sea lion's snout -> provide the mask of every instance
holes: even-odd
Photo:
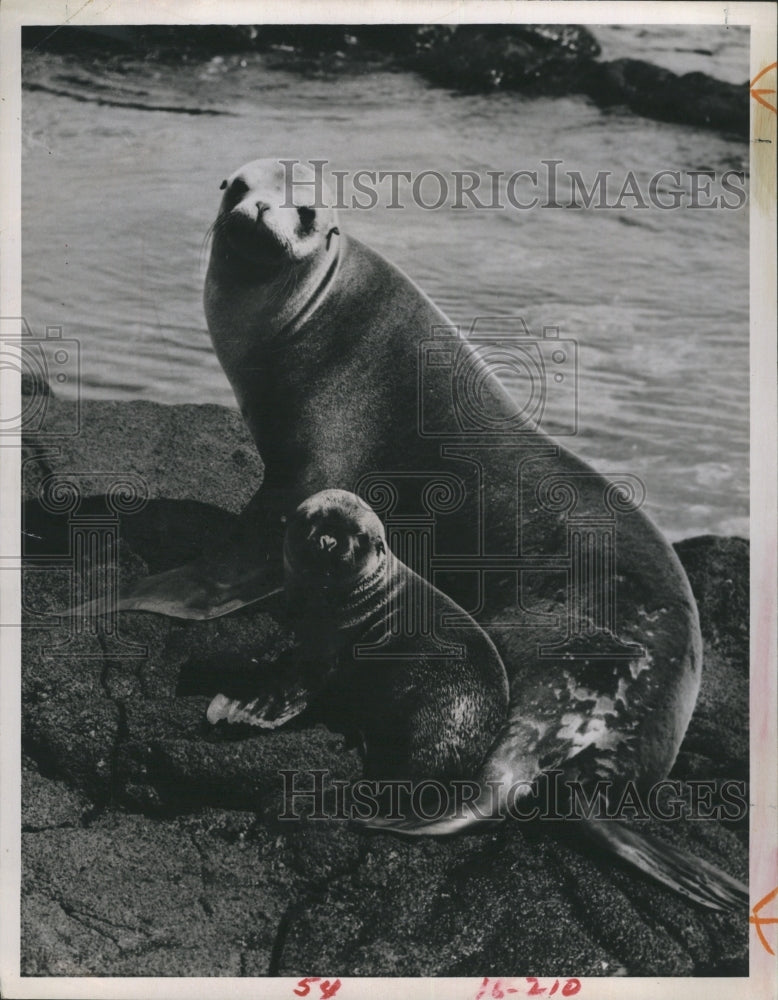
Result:
[[[216,234],[225,236],[231,251],[250,260],[273,262],[283,260],[289,255],[288,222],[284,217],[290,210],[281,209],[271,204],[269,195],[258,198],[255,192],[247,189],[245,183],[238,178],[226,190],[215,229]]]
[[[352,521],[330,516],[320,524],[314,524],[311,529],[305,554],[307,561],[326,573],[331,573],[343,564],[348,569],[356,568],[360,556],[367,546],[368,539]]]

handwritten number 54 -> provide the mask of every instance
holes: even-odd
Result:
[[[310,983],[320,983],[319,987],[321,1000],[331,1000],[335,995],[341,986],[341,982],[338,978],[332,983],[328,980],[321,981],[321,977],[307,977],[300,980],[293,991],[297,996],[304,997],[308,996],[311,990]]]

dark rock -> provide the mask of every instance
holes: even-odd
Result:
[[[92,811],[92,804],[87,797],[77,791],[64,782],[48,779],[42,776],[36,765],[25,756],[22,763],[22,778],[21,782],[23,825],[23,832],[34,832],[55,827],[79,827]]]
[[[742,975],[746,972],[748,925],[745,916],[704,913],[598,851],[581,846],[578,830],[546,823],[512,824],[449,840],[409,841],[351,830],[341,819],[317,820],[301,799],[299,821],[283,820],[281,769],[299,771],[296,790],[311,788],[311,768],[327,769],[330,777],[350,782],[361,772],[358,757],[339,735],[302,718],[278,731],[253,732],[246,739],[221,739],[202,719],[220,669],[240,650],[266,669],[294,643],[273,602],[210,622],[181,622],[138,613],[121,615],[117,633],[82,631],[53,613],[68,603],[72,576],[90,578],[96,566],[73,567],[68,561],[69,519],[42,509],[40,487],[51,473],[79,472],[85,485],[82,515],[96,518],[105,487],[95,472],[110,454],[118,472],[129,469],[146,481],[151,499],[139,512],[120,516],[119,575],[127,580],[196,552],[198,536],[224,531],[260,481],[261,469],[237,415],[218,407],[167,407],[150,404],[88,404],[80,433],[53,459],[30,443],[25,471],[30,526],[37,528],[27,558],[23,676],[23,729],[26,754],[22,961],[27,975],[309,975],[484,975],[557,975],[561,967],[579,975]],[[673,775],[678,781],[746,779],[748,754],[748,578],[746,542],[705,537],[677,545],[700,604],[706,662],[699,703]],[[736,824],[712,821],[653,822],[653,832],[743,878],[748,874],[745,819]]]
[[[75,27],[70,25],[42,26],[25,25],[22,29],[22,46],[43,51],[72,54],[90,58],[101,57],[105,59],[128,56],[179,62],[192,56],[251,51],[255,46],[259,31],[255,25],[150,25],[128,26],[88,25]]]
[[[79,406],[71,401],[51,399],[48,404],[47,425],[81,429],[56,440],[59,449],[56,470],[76,478],[80,497],[101,496],[112,486],[131,476],[138,487],[145,486],[149,499],[194,500],[236,513],[246,505],[261,478],[262,465],[246,429],[237,412],[215,405],[168,406],[146,402],[82,402]],[[25,439],[23,457],[32,461],[39,455],[45,455],[48,441],[41,443],[39,434],[31,433]],[[54,468],[44,456],[37,463],[45,473]],[[41,499],[27,487],[24,499]],[[230,457],[239,452],[242,459],[237,463]]]
[[[261,975],[267,971],[279,923],[299,879],[284,862],[284,853],[267,833],[252,826],[250,836],[224,836],[237,825],[231,818],[203,816],[166,822],[108,813],[83,830],[52,830],[23,836],[22,975],[228,976]]]
[[[110,796],[113,753],[119,730],[120,718],[118,708],[107,696],[102,683],[103,650],[96,636],[77,633],[67,626],[44,624],[59,621],[52,614],[47,618],[44,612],[67,606],[70,596],[69,581],[59,573],[47,573],[39,568],[38,572],[27,572],[24,583],[25,611],[22,635],[22,729],[23,745],[45,776],[66,780],[74,788],[87,793],[96,801],[106,801]],[[37,613],[30,616],[30,607]]]
[[[713,128],[747,139],[749,120],[749,82],[738,85],[727,83],[698,72],[680,75],[641,60],[621,59],[611,62],[591,64],[588,72],[582,79],[580,88],[601,107],[625,105],[638,114],[661,121]]]
[[[499,88],[549,94],[568,93],[585,65],[599,53],[599,46],[587,28],[576,26],[540,25],[469,25],[438,26],[428,32],[413,65],[432,81],[464,90],[487,90]]]
[[[748,658],[750,627],[749,545],[746,539],[734,537],[701,536],[679,542],[675,547],[690,581],[698,607],[705,639],[747,677],[749,664]]]
[[[154,25],[115,27],[25,27],[21,36],[24,47],[72,54],[79,59],[101,58],[119,71],[140,61],[192,62],[244,53],[259,53],[267,67],[313,75],[399,69],[414,69],[433,83],[466,92],[505,89],[533,95],[587,94],[600,107],[624,106],[639,114],[663,121],[709,127],[746,138],[748,130],[748,85],[734,86],[701,73],[677,74],[634,58],[598,63],[600,48],[592,32],[584,26],[531,24],[387,25],[290,24],[286,25]],[[79,90],[58,91],[78,100],[98,99]],[[25,86],[31,89],[52,89],[47,85],[25,77]],[[130,102],[130,106],[154,108],[153,103]],[[197,108],[166,108],[196,114]],[[202,113],[223,113],[213,109],[201,109]]]

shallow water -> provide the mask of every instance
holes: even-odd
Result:
[[[91,98],[100,94],[128,102],[232,112],[209,116],[106,106],[32,89],[23,95],[23,286],[25,315],[37,333],[55,323],[82,345],[80,391],[84,397],[233,404],[232,392],[211,350],[201,303],[206,231],[219,203],[221,179],[244,161],[264,155],[327,159],[329,170],[382,169],[439,172],[538,169],[544,159],[563,160],[560,170],[579,170],[589,186],[600,169],[613,171],[616,195],[628,171],[634,171],[644,193],[656,170],[748,170],[748,145],[705,130],[654,122],[621,111],[603,112],[578,97],[532,100],[509,94],[456,96],[410,74],[386,72],[326,76],[269,69],[262,57],[231,57],[175,66],[139,63],[123,72],[63,56],[25,53],[26,80]],[[521,315],[536,337],[546,325],[578,343],[578,434],[566,443],[604,472],[630,472],[645,480],[648,510],[671,539],[705,532],[748,533],[748,206],[738,210],[580,209],[426,210],[407,199],[405,209],[343,210],[342,226],[401,265],[455,322],[468,326],[475,316]],[[747,33],[740,29],[602,29],[604,56],[639,55],[678,71],[697,68],[734,82],[748,79]]]

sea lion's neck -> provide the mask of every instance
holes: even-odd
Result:
[[[342,638],[349,639],[376,631],[383,634],[389,626],[390,616],[396,603],[398,576],[395,567],[396,561],[390,552],[369,574],[338,589],[334,588],[323,591],[319,586],[307,587],[305,581],[287,581],[287,595],[293,618],[314,626],[315,638],[320,639],[319,628],[338,633]]]
[[[338,228],[334,227],[327,237],[325,251],[317,257],[313,265],[303,273],[294,273],[296,283],[291,292],[289,290],[289,279],[282,283],[281,294],[289,294],[286,302],[275,314],[267,328],[267,349],[269,353],[287,348],[290,341],[296,338],[302,328],[315,312],[328,293],[329,289],[335,281],[340,263],[342,247]]]
[[[273,269],[262,281],[257,278],[257,265],[246,259],[240,259],[228,249],[211,255],[207,284],[216,285],[227,295],[250,300],[252,316],[262,316],[261,330],[251,331],[261,338],[263,351],[272,352],[284,346],[311,316],[324,298],[337,273],[341,255],[341,241],[338,228],[334,225],[327,235],[321,251],[312,257]]]

